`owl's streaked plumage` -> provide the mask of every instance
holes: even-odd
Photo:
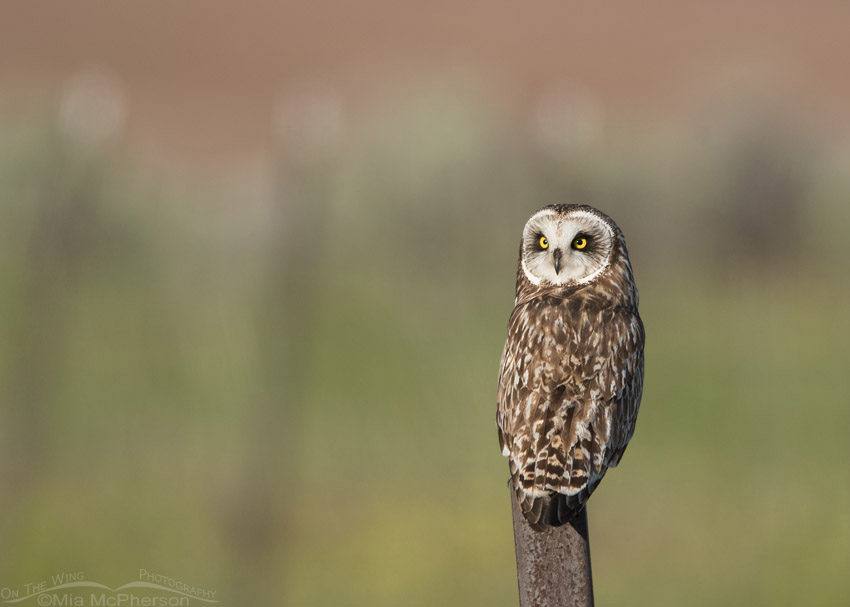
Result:
[[[497,424],[501,451],[509,458],[511,481],[524,516],[535,530],[566,523],[579,512],[608,469],[617,465],[634,431],[642,391],[644,364],[644,328],[638,313],[638,296],[623,234],[608,216],[592,207],[581,205],[551,205],[540,210],[529,219],[523,231],[517,277],[515,306],[511,315],[499,373]]]

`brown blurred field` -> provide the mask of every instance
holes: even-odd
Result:
[[[494,423],[497,366],[512,302],[519,234],[529,213],[551,202],[585,202],[614,216],[629,241],[647,332],[647,382],[635,440],[589,503],[596,598],[599,605],[842,605],[850,602],[850,441],[850,316],[850,205],[849,5],[839,2],[631,3],[435,3],[416,9],[382,1],[354,3],[28,2],[0,0],[0,594],[66,570],[112,587],[133,581],[142,567],[218,592],[221,605],[515,605],[516,593],[506,463],[499,454]]]
[[[0,76],[6,96],[22,88],[56,92],[76,70],[98,68],[116,74],[127,94],[129,139],[155,156],[227,161],[272,150],[275,142],[269,124],[276,104],[290,89],[315,82],[328,83],[344,98],[348,110],[359,116],[382,98],[431,78],[434,86],[463,91],[464,86],[482,86],[519,119],[546,87],[565,81],[587,85],[614,119],[638,119],[698,109],[737,88],[742,95],[756,94],[766,84],[775,100],[827,128],[847,134],[850,85],[845,68],[850,46],[846,33],[850,7],[841,2],[752,1],[739,3],[674,2],[668,1],[595,3],[549,2],[522,8],[503,2],[432,2],[417,8],[383,0],[348,3],[321,1],[308,3],[252,2],[238,7],[220,0],[201,2],[137,1],[110,3],[90,0],[42,2],[4,0],[0,5]],[[455,78],[441,82],[446,71]]]

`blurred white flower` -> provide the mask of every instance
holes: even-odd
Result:
[[[73,138],[82,144],[98,147],[119,136],[125,125],[127,109],[126,97],[120,82],[116,76],[102,69],[89,69],[79,71],[72,76],[63,88],[60,99],[59,118],[61,127]]]

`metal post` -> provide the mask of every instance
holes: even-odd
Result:
[[[589,542],[586,509],[582,510],[571,523],[556,527],[550,527],[540,532],[533,530],[523,516],[512,489],[511,497],[516,553],[520,607],[592,607],[594,603]]]

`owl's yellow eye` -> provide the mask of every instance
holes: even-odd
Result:
[[[549,247],[549,243],[547,238],[545,236],[541,236],[539,240],[539,245],[542,249],[546,249]]]
[[[587,237],[582,236],[578,236],[580,237],[575,238],[572,244],[573,248],[579,250],[585,249],[588,243]]]

